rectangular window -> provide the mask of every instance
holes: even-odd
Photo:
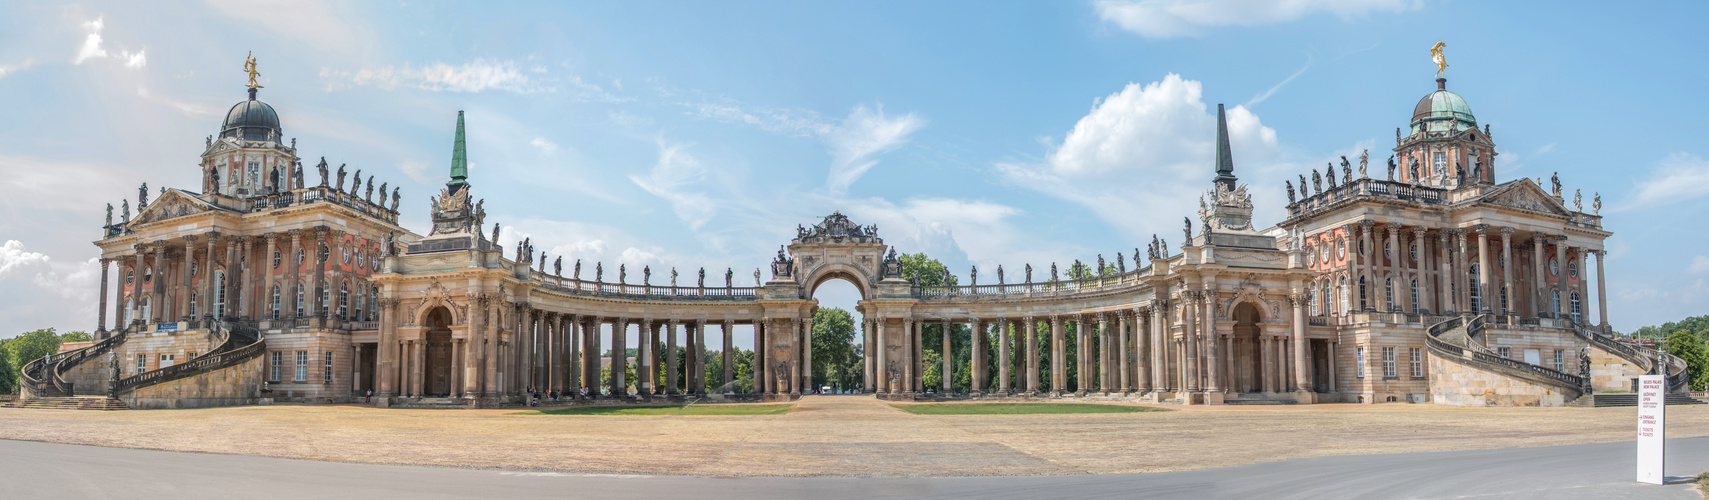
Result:
[[[1558,349],[1554,351],[1554,368],[1556,371],[1565,372],[1564,357],[1564,351]]]
[[[268,380],[276,383],[280,380],[282,364],[282,351],[273,351],[271,355],[270,367]]]
[[[324,353],[324,382],[330,385],[333,381],[333,352],[329,351]]]
[[[1364,378],[1366,370],[1365,363],[1365,347],[1356,347],[1356,378]]]
[[[193,351],[191,351],[187,353],[186,361],[187,360],[192,360],[196,358],[197,356],[197,352]]]
[[[138,354],[136,357],[136,373],[139,374],[143,373],[147,371],[146,364],[146,356],[143,354]]]
[[[293,380],[297,382],[306,382],[308,371],[308,351],[297,351],[295,368]]]
[[[1423,364],[1421,348],[1415,347],[1409,348],[1409,358],[1412,378],[1417,379],[1423,377]]]
[[[159,357],[159,367],[163,369],[168,367],[173,366],[175,357],[173,354],[161,354]]]
[[[1498,355],[1503,358],[1511,359],[1510,350],[1508,347],[1498,347]]]
[[[1396,347],[1382,347],[1383,365],[1383,376],[1386,378],[1398,378],[1396,364]]]

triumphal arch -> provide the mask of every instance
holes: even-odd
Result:
[[[1397,133],[1391,157],[1373,173],[1368,153],[1285,181],[1289,201],[1275,227],[1255,227],[1251,188],[1239,181],[1221,105],[1206,190],[1176,235],[1152,236],[1131,250],[1048,270],[967,274],[965,284],[929,285],[905,273],[897,251],[872,227],[837,211],[801,227],[762,271],[655,275],[651,269],[552,258],[525,240],[501,247],[502,225],[489,220],[469,176],[463,115],[458,116],[447,183],[428,203],[432,224],[423,235],[398,225],[400,190],[348,171],[321,158],[307,176],[295,139],[286,142],[279,114],[251,88],[208,141],[200,162],[202,186],[137,192],[135,219],[126,198],[97,235],[103,268],[96,342],[24,366],[25,397],[104,394],[138,408],[249,404],[266,401],[368,402],[376,405],[486,407],[521,403],[531,394],[562,393],[568,401],[688,398],[787,400],[811,391],[813,291],[830,279],[846,280],[858,288],[863,391],[884,398],[1069,398],[1181,403],[1429,402],[1460,405],[1562,405],[1598,389],[1622,389],[1636,373],[1665,372],[1680,389],[1686,377],[1682,360],[1610,339],[1601,264],[1606,237],[1597,194],[1588,212],[1576,190],[1569,203],[1558,178],[1498,180],[1494,134],[1439,77]],[[739,328],[753,337],[752,380],[736,381],[734,338]],[[952,350],[950,335],[927,335],[926,325],[970,325],[970,349]],[[938,385],[926,388],[926,344],[943,346]],[[723,373],[707,374],[708,356],[720,356]],[[948,383],[969,369],[964,390]],[[1597,290],[1588,288],[1593,257]]]

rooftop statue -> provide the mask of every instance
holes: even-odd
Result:
[[[323,155],[316,167],[320,176],[320,186],[324,187],[328,186],[328,165]]]
[[[390,207],[390,211],[397,212],[399,204],[401,197],[401,188],[397,187],[394,187],[393,190],[392,202]]]
[[[1285,181],[1286,192],[1289,200],[1289,204],[1294,204],[1296,201],[1296,196],[1292,181]]]
[[[650,269],[650,265],[648,266],[644,266],[643,273],[643,285],[650,285],[650,276],[651,274]]]
[[[596,283],[603,283],[603,266],[602,262],[596,262]]]
[[[147,185],[144,181],[139,189],[139,199],[138,210],[139,214],[147,204],[148,194]]]
[[[1353,180],[1351,164],[1345,155],[1341,155],[1341,164],[1343,172],[1343,183],[1351,183]]]
[[[256,79],[259,75],[257,68],[258,61],[253,56],[251,51],[246,57],[244,65],[244,70],[248,75],[248,80],[247,87],[252,89],[257,88],[263,88],[258,84]]]
[[[379,206],[383,207],[386,205],[387,193],[387,188],[389,187],[389,183],[382,183],[379,190],[380,198],[378,204]],[[372,182],[369,183],[372,185]]]
[[[501,223],[495,222],[493,228],[491,240],[495,243],[499,240],[501,232]]]
[[[573,270],[573,274],[572,278],[579,281],[580,279],[580,273],[582,268],[582,264],[580,259],[576,259],[574,263]]]
[[[1003,267],[999,264],[997,270],[997,274],[999,285],[1005,284],[1005,275]]]
[[[1025,283],[1032,283],[1032,275],[1033,271],[1029,263],[1025,265],[1025,270],[1024,268],[1025,276]]]
[[[733,270],[728,267],[725,274],[726,288],[732,287],[733,275]],[[756,279],[757,281],[758,272],[756,268]]]
[[[346,164],[341,164],[336,173],[337,177],[337,183],[334,187],[335,191],[343,191],[344,182],[346,175]]]
[[[1560,198],[1562,195],[1562,186],[1558,176],[1558,172],[1554,172],[1551,177],[1552,193],[1555,197]]]
[[[1437,77],[1442,78],[1445,70],[1448,66],[1445,60],[1444,50],[1446,43],[1439,41],[1431,48],[1430,52],[1432,61],[1437,65]]]
[[[977,267],[976,265],[971,268],[970,274],[970,286],[977,286]]]
[[[1332,162],[1326,166],[1326,183],[1329,189],[1333,190],[1336,186],[1335,168]]]
[[[1388,181],[1394,181],[1397,167],[1394,154],[1388,158],[1387,164],[1388,168]]]
[[[1320,174],[1317,170],[1313,169],[1312,179],[1313,191],[1314,195],[1322,193],[1322,179]],[[1303,185],[1303,179],[1302,181],[1302,187]]]
[[[130,212],[128,204],[128,200],[121,200],[121,215],[123,223],[128,223],[130,219]]]
[[[353,177],[352,184],[349,193],[354,195],[356,193],[360,191],[362,178],[360,169],[358,169]]]
[[[1602,205],[1601,199],[1599,193],[1595,193],[1593,201],[1593,215],[1599,215],[1600,209]]]
[[[1192,225],[1190,217],[1183,216],[1184,228],[1184,236],[1185,240],[1190,241],[1192,237]]]
[[[112,226],[113,216],[113,208],[110,203],[106,203],[106,207],[105,226]]]
[[[374,179],[374,176],[370,175],[367,181],[364,197],[366,201],[372,202],[374,187],[373,183]]]
[[[1368,149],[1362,151],[1359,157],[1359,166],[1360,178],[1363,179],[1368,178],[1367,172],[1368,156]]]
[[[698,273],[697,286],[701,288],[705,287],[704,280],[705,282],[705,271],[704,267],[700,267]]]
[[[561,277],[562,263],[562,257],[560,256],[554,260],[553,265],[553,275]]]
[[[671,287],[676,288],[677,284],[678,273],[673,266],[671,269]]]
[[[1574,211],[1582,213],[1582,191],[1578,189],[1575,189],[1574,202]]]

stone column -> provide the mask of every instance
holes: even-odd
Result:
[[[803,394],[810,394],[816,392],[818,387],[813,383],[812,336],[814,324],[811,314],[801,320],[800,334],[798,338],[802,341],[797,344],[800,353],[799,362],[802,377],[798,384]]]
[[[1077,376],[1077,395],[1083,395],[1096,390],[1097,374],[1097,365],[1093,351],[1095,344],[1095,322],[1091,320],[1092,315],[1088,314],[1075,315],[1077,346],[1076,352]]]
[[[164,286],[166,274],[165,269],[165,245],[163,241],[152,244],[153,258],[150,275],[150,323],[159,323],[165,315],[166,304],[164,304]]]
[[[1308,392],[1312,390],[1310,381],[1311,377],[1308,371],[1310,364],[1308,360],[1309,352],[1309,343],[1306,339],[1306,329],[1308,323],[1305,312],[1305,306],[1308,301],[1306,294],[1297,292],[1291,296],[1293,319],[1292,324],[1293,372],[1296,385],[1295,389],[1300,392]]]
[[[1222,342],[1220,333],[1216,327],[1215,307],[1217,288],[1214,278],[1207,276],[1204,286],[1205,292],[1203,318],[1201,324],[1204,329],[1204,335],[1210,347],[1207,357],[1208,373],[1207,392],[1220,392],[1224,387],[1222,376],[1224,364],[1219,353],[1223,349],[1218,347]]]
[[[484,300],[479,294],[471,293],[467,295],[465,343],[460,369],[463,373],[461,392],[464,398],[477,397],[482,389],[481,381],[484,340],[486,332],[486,312]],[[396,309],[383,307],[382,314],[391,313],[393,317],[393,325],[397,323]],[[390,373],[391,369],[381,368],[380,373]],[[386,343],[383,339],[380,349],[387,349]],[[391,298],[394,303],[399,299]],[[390,343],[395,345],[395,341]]]
[[[120,284],[117,288],[115,311],[115,327],[121,330],[128,329],[131,323],[138,318],[136,309],[141,289],[141,253],[142,245],[138,244],[133,246],[132,252],[122,257],[119,264]],[[127,299],[126,289],[127,285],[131,287]]]
[[[398,325],[398,309],[399,299],[388,297],[379,301],[380,312],[379,317],[379,336],[376,346],[376,396],[383,398],[396,396],[397,358],[397,346],[396,329]]]
[[[1554,238],[1556,254],[1556,264],[1555,268],[1556,280],[1554,291],[1550,294],[1545,294],[1546,300],[1550,301],[1550,310],[1556,313],[1554,317],[1559,318],[1570,318],[1570,306],[1568,302],[1566,278],[1567,274],[1566,243],[1567,237],[1563,234]],[[1559,310],[1555,312],[1555,303],[1552,299],[1553,294],[1559,296]]]
[[[1037,330],[1038,320],[1033,317],[1027,316],[1022,318],[1026,325],[1025,332],[1025,369],[1026,385],[1025,389],[1028,393],[1035,394],[1041,392],[1039,384],[1040,364],[1038,349],[1038,334]]]
[[[1364,254],[1357,256],[1355,260],[1363,258],[1357,276],[1363,277],[1367,285],[1361,293],[1363,308],[1358,303],[1351,306],[1364,310],[1376,310],[1379,296],[1376,292],[1378,288],[1375,271],[1376,265],[1376,255],[1380,250],[1375,247],[1373,236],[1375,222],[1370,220],[1359,221],[1362,246],[1365,250]]]
[[[221,318],[238,317],[234,311],[239,300],[237,289],[239,285],[240,275],[237,252],[242,236],[231,236],[226,238],[226,280],[222,289],[218,292],[223,299],[222,302]]]
[[[1256,339],[1257,343],[1257,356],[1259,360],[1259,369],[1257,374],[1259,390],[1265,393],[1276,392],[1273,384],[1273,373],[1275,369],[1275,354],[1273,350],[1274,338],[1261,333]],[[1243,390],[1237,381],[1230,385],[1237,391]]]
[[[862,393],[876,393],[877,389],[875,375],[875,366],[877,353],[874,320],[869,317],[870,311],[862,311],[863,316],[861,325],[862,329],[863,372],[862,387]]]
[[[236,295],[239,304],[237,317],[248,320],[258,319],[253,310],[253,293],[255,282],[254,278],[256,266],[248,265],[247,259],[253,258],[252,245],[253,237],[245,236],[240,238],[242,258],[233,262],[232,266],[241,267],[241,287]]]
[[[282,259],[282,263],[288,266],[290,270],[287,297],[283,297],[282,301],[289,305],[283,307],[291,312],[291,317],[297,317],[297,299],[301,286],[301,265],[297,260],[298,253],[302,251],[301,241],[302,237],[300,229],[292,229],[288,231],[291,241],[289,254]],[[303,312],[308,312],[306,303]],[[212,245],[210,241],[210,256]]]
[[[1059,394],[1065,391],[1066,385],[1065,368],[1066,370],[1064,319],[1060,316],[1050,316],[1051,333],[1051,340],[1050,344],[1051,352],[1051,394]]]
[[[275,275],[277,268],[273,263],[272,259],[277,250],[277,235],[273,233],[267,233],[262,237],[266,242],[265,253],[261,258],[258,264],[258,268],[260,272],[262,289],[261,296],[266,306],[262,307],[266,311],[255,314],[257,318],[265,316],[269,319],[276,319],[272,317],[271,301],[272,293],[277,289],[275,285],[277,281]],[[283,290],[279,290],[280,296],[280,308],[283,309],[287,305]],[[282,263],[289,259],[280,259]]]
[[[1135,362],[1134,371],[1135,379],[1134,384],[1129,388],[1141,393],[1150,392],[1153,388],[1152,367],[1151,358],[1152,354],[1151,341],[1153,337],[1150,330],[1150,315],[1153,308],[1140,308],[1133,311],[1132,331],[1134,336],[1132,340]]]
[[[1589,320],[1588,287],[1588,277],[1585,263],[1588,258],[1589,249],[1586,247],[1577,247],[1575,252],[1577,256],[1574,260],[1574,268],[1576,271],[1578,281],[1577,292],[1580,298],[1580,318],[1574,322],[1585,325],[1591,324]]]
[[[790,367],[791,371],[790,375],[795,383],[791,384],[791,396],[806,393],[810,390],[801,382],[810,377],[810,367],[803,367],[808,361],[807,339],[810,335],[811,318],[796,318],[791,320],[793,336],[792,352],[803,353],[791,360]]]
[[[1545,270],[1546,264],[1543,253],[1546,245],[1546,237],[1534,232],[1531,241],[1533,257],[1533,278],[1528,290],[1532,313],[1535,317],[1548,317]]]
[[[413,380],[412,393],[415,397],[422,397],[425,393],[425,339],[412,341],[412,364],[411,368],[414,374]],[[311,380],[313,377],[311,368],[311,370]]]
[[[1437,278],[1437,293],[1439,300],[1436,313],[1445,314],[1459,311],[1458,304],[1453,294],[1453,280],[1456,275],[1451,252],[1451,242],[1457,229],[1443,229],[1438,231],[1438,252],[1439,270]]]
[[[678,358],[677,325],[677,320],[672,319],[667,321],[664,332],[666,347],[666,395],[673,395],[681,394],[679,380],[680,367]],[[756,352],[762,347],[757,337],[755,346]]]
[[[484,371],[482,395],[486,397],[497,397],[503,394],[499,381],[500,334],[502,322],[501,309],[502,297],[496,296],[484,297],[486,318],[483,322],[485,345],[481,353]],[[596,372],[593,380],[598,380]]]
[[[1097,331],[1088,333],[1096,335],[1098,352],[1096,356],[1092,357],[1098,364],[1097,369],[1097,391],[1106,394],[1112,391],[1114,384],[1113,379],[1115,372],[1115,366],[1112,345],[1112,338],[1106,313],[1095,313],[1096,319],[1094,325]]]
[[[627,377],[628,361],[626,354],[627,350],[627,328],[630,323],[628,318],[617,318],[613,325],[610,349],[611,364],[610,389],[614,397],[626,397],[628,381]]]
[[[1133,391],[1133,374],[1130,374],[1130,370],[1133,365],[1133,356],[1128,350],[1128,311],[1116,311],[1116,330],[1114,334],[1116,338],[1116,352],[1113,356],[1120,365],[1116,379],[1116,390],[1123,392]]]
[[[108,298],[109,260],[103,256],[98,259],[98,263],[101,269],[98,293],[98,305],[97,309],[98,321],[97,333],[101,339],[108,338],[106,334],[107,330],[106,325]]]
[[[695,359],[697,367],[695,377],[697,382],[698,394],[705,394],[708,389],[706,381],[706,336],[705,319],[697,319],[695,331],[696,347],[696,355]]]
[[[923,336],[924,332],[925,321],[916,321],[914,325],[914,329],[912,337],[910,341],[912,346],[912,362],[910,363],[913,367],[913,390],[918,393],[925,393],[925,387],[923,382],[924,366],[923,348],[924,340]]]
[[[309,303],[317,305],[311,309],[311,314],[325,319],[330,308],[324,301],[329,295],[326,281],[327,265],[331,258],[330,248],[327,244],[329,229],[323,226],[315,228],[315,244],[310,261],[314,262],[315,296]],[[327,248],[326,255],[323,259],[321,252],[323,247]]]
[[[1402,276],[1400,272],[1403,250],[1400,240],[1400,232],[1402,225],[1396,222],[1390,222],[1385,225],[1388,241],[1384,249],[1380,249],[1372,255],[1383,254],[1379,259],[1388,258],[1386,267],[1389,271],[1388,276],[1379,284],[1379,288],[1383,290],[1382,294],[1392,296],[1393,302],[1387,305],[1387,311],[1392,312],[1403,311],[1401,295],[1401,286]],[[1392,256],[1386,255],[1390,251],[1394,252]]]
[[[1414,226],[1411,250],[1416,257],[1411,256],[1405,261],[1410,267],[1408,289],[1409,305],[1412,292],[1412,282],[1418,283],[1418,305],[1411,311],[1416,314],[1423,314],[1424,310],[1437,311],[1436,307],[1429,300],[1431,296],[1429,292],[1428,281],[1426,277],[1427,248],[1424,243],[1426,236],[1426,228],[1422,226]]]
[[[1458,261],[1457,271],[1455,275],[1455,283],[1457,284],[1456,301],[1459,305],[1458,309],[1462,314],[1469,312],[1476,315],[1481,312],[1471,307],[1470,300],[1470,273],[1466,272],[1471,262],[1469,256],[1467,237],[1468,233],[1462,229],[1455,234],[1458,245],[1458,252],[1454,260]]]
[[[971,333],[967,334],[967,373],[967,389],[974,394],[984,394],[984,342],[984,321],[978,317],[972,317],[968,324],[973,327]]]
[[[1511,237],[1514,231],[1513,227],[1500,227],[1499,231],[1501,238],[1501,258],[1497,261],[1501,268],[1503,283],[1500,293],[1496,294],[1498,302],[1491,308],[1504,315],[1511,314],[1515,308],[1516,302],[1512,296],[1513,286],[1513,275],[1511,269],[1516,261],[1513,257]],[[1504,301],[1507,305],[1506,309],[1501,308]]]
[[[878,394],[888,394],[894,389],[889,385],[890,380],[888,358],[888,347],[886,333],[887,318],[879,317],[874,322],[874,341],[876,345],[873,350],[868,350],[874,353],[875,363],[872,367],[870,379],[873,383],[868,386]]]
[[[765,393],[765,379],[766,367],[764,363],[767,327],[767,320],[761,319],[754,322],[754,331],[753,390],[756,395]]]
[[[582,351],[582,340],[586,334],[584,321],[579,315],[568,315],[565,327],[565,346],[567,350],[565,357],[565,370],[568,377],[567,391],[577,396],[583,387],[582,377],[585,372],[584,363],[585,355]]]
[[[637,373],[637,394],[645,398],[651,396],[654,388],[653,379],[656,372],[651,362],[652,355],[651,350],[653,349],[651,340],[653,324],[651,318],[642,318],[640,322],[638,334],[636,367]]]
[[[186,320],[195,313],[190,307],[190,297],[192,290],[192,269],[195,264],[193,259],[195,246],[194,236],[190,235],[181,236],[184,246],[183,264],[180,270],[178,282],[176,287],[177,293],[177,319]],[[206,304],[207,297],[198,297],[198,306]],[[182,325],[181,329],[189,329],[189,325]]]
[[[951,392],[953,375],[952,324],[949,319],[944,318],[941,325],[941,339],[942,343],[940,376],[941,382],[941,393],[946,396]]]
[[[735,350],[737,350],[737,323],[726,318],[724,322],[719,324],[719,331],[725,332],[725,349],[719,356],[725,366],[725,378],[723,384],[719,384],[718,391],[724,394],[733,394],[737,389],[733,382],[737,381],[737,358],[735,358]]]
[[[1013,394],[1011,343],[1014,337],[1013,323],[1007,317],[999,318],[998,329],[998,338],[999,342],[998,349],[998,393],[1005,396]]]
[[[1200,330],[1197,316],[1200,309],[1199,305],[1200,301],[1198,292],[1190,291],[1183,291],[1182,296],[1182,303],[1184,318],[1181,355],[1183,360],[1181,369],[1184,380],[1184,384],[1181,388],[1186,391],[1199,391],[1202,387],[1198,360],[1199,356]]]
[[[1604,263],[1606,252],[1603,250],[1596,250],[1592,253],[1597,257],[1596,267],[1596,271],[1598,287],[1598,317],[1600,324],[1605,334],[1609,326],[1607,315],[1606,286],[1605,287]]]
[[[1338,342],[1332,341],[1327,342],[1329,353],[1327,358],[1328,370],[1328,389],[1330,393],[1334,393],[1338,391],[1337,386],[1337,381],[1339,374],[1337,367],[1337,361],[1339,353],[1338,346]]]

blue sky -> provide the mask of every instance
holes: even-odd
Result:
[[[1144,0],[1077,2],[689,2],[640,4],[259,2],[0,4],[0,312],[12,335],[38,327],[93,330],[97,278],[93,257],[104,205],[135,195],[136,185],[195,187],[197,155],[229,106],[244,98],[242,60],[251,50],[260,61],[262,92],[311,166],[321,155],[403,188],[404,225],[424,232],[427,199],[445,179],[456,111],[467,110],[472,183],[510,239],[527,236],[553,256],[692,272],[700,266],[749,278],[800,225],[839,209],[906,252],[928,252],[965,276],[968,266],[1020,268],[1133,251],[1156,233],[1172,236],[1210,179],[1215,104],[1229,106],[1237,174],[1255,190],[1260,226],[1276,223],[1283,209],[1282,180],[1366,147],[1379,159],[1419,98],[1435,88],[1428,47],[1447,42],[1449,88],[1463,95],[1498,143],[1497,180],[1560,174],[1567,189],[1603,194],[1612,323],[1621,331],[1709,312],[1709,208],[1709,147],[1704,144],[1705,6],[1697,3],[1617,5],[1502,2]],[[852,307],[854,287],[834,284],[819,291],[824,306]]]

